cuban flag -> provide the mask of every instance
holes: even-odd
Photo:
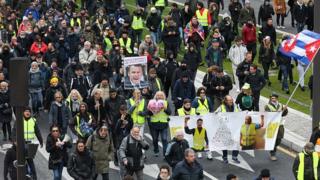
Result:
[[[307,30],[305,30],[301,32],[282,42],[279,51],[283,54],[287,56],[291,57],[300,61],[304,64],[309,64],[313,59],[317,52],[320,47],[320,34]]]

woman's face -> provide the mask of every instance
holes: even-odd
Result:
[[[76,92],[72,92],[71,95],[72,99],[78,99],[78,96]]]
[[[95,99],[100,99],[101,97],[101,93],[100,92],[96,92],[94,95]]]
[[[77,145],[77,149],[79,152],[83,152],[85,148],[85,147],[84,143],[78,143]]]
[[[81,112],[85,112],[86,110],[86,106],[82,104],[81,106],[80,104],[80,110]]]
[[[162,93],[158,93],[156,96],[156,99],[160,100],[158,99],[164,100],[165,99],[163,94]]]

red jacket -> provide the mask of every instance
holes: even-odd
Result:
[[[245,24],[242,29],[242,32],[243,42],[246,46],[249,43],[256,42],[257,39],[256,34],[256,27],[254,25],[251,27],[250,27],[246,24]]]
[[[42,42],[40,47],[38,46],[38,42],[34,42],[31,47],[30,50],[30,54],[36,54],[41,52],[43,55],[47,50],[47,45],[43,42]]]

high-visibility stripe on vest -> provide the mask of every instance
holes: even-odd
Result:
[[[242,134],[241,141],[241,145],[246,146],[250,146],[254,144],[255,143],[255,139],[256,131],[255,125],[256,124],[252,123],[248,126],[248,129],[246,124],[243,124],[241,128],[241,136]]]
[[[221,112],[227,112],[226,107],[226,106],[222,104],[221,107]],[[239,112],[239,110],[237,106],[235,104],[234,107],[234,111],[232,112]]]
[[[297,173],[297,180],[305,180],[304,177],[305,166],[304,163],[305,154],[302,152],[300,153],[299,154],[299,163],[300,161]],[[312,155],[313,163],[313,169],[315,180],[318,180],[318,167],[319,157],[317,153],[315,152],[314,151]]]
[[[195,130],[193,138],[193,148],[196,150],[203,150],[205,145],[205,135],[206,129],[204,128],[201,129],[201,132],[199,132],[198,128],[195,128]]]
[[[145,100],[143,99],[142,99],[137,107],[136,106],[133,112],[132,111],[131,117],[135,125],[136,124],[144,124],[145,122],[145,117],[138,115],[138,112],[140,112],[144,111],[145,104]],[[130,105],[133,106],[135,105],[135,101],[131,98],[129,100]]]
[[[191,108],[188,115],[187,113],[186,113],[183,107],[181,108],[180,108],[177,110],[178,114],[178,116],[192,115],[196,115],[196,111],[195,108]]]
[[[78,113],[76,116],[76,118],[77,124],[75,128],[75,129],[83,138],[83,135],[80,129],[80,118]],[[89,115],[89,120],[93,119],[92,118],[92,116],[90,113]]]
[[[126,51],[130,54],[134,53],[133,52],[131,48],[131,42],[132,44],[131,38],[128,37],[125,45],[123,38],[120,38],[119,41],[121,47],[125,47]]]
[[[316,141],[315,146],[315,150],[318,154],[320,157],[320,139],[319,137]]]
[[[74,27],[75,23],[74,18],[71,18],[70,22],[70,26],[73,27]],[[80,18],[76,18],[76,22],[78,23],[78,26],[81,26],[81,22]]]
[[[151,118],[150,122],[153,123],[158,123],[156,122],[164,123],[168,123],[168,119],[169,115],[168,115],[163,111],[165,110],[161,110],[160,112],[151,116]],[[168,105],[168,102],[166,101],[164,101],[164,105],[167,109]]]
[[[31,141],[35,139],[35,128],[36,120],[35,118],[31,118],[28,120],[24,120],[24,137],[25,141]]]
[[[111,40],[107,37],[106,38],[105,36],[104,41],[106,47],[105,50],[108,51],[112,49],[112,44]]]
[[[198,20],[199,23],[203,26],[208,26],[208,9],[204,9],[201,15],[200,10],[197,10],[196,12],[196,16]]]
[[[164,7],[165,5],[165,0],[157,0],[155,4],[155,7]]]
[[[133,16],[132,26],[131,24],[131,26],[133,30],[142,30],[144,26],[143,25],[143,21],[142,17],[137,18],[139,17],[136,16]]]
[[[160,24],[161,28],[160,26],[161,32],[164,30],[164,26],[165,26],[164,20],[162,20]]]
[[[203,103],[202,103],[200,99],[198,99],[198,107],[196,108],[196,112],[200,114],[201,115],[203,115],[209,113],[209,106],[208,101],[206,98]]]
[[[276,112],[281,110],[282,106],[280,103],[278,109],[276,109],[273,105],[269,104],[267,104],[268,107],[271,112]]]
[[[161,91],[162,90],[161,87],[160,81],[157,77],[155,80],[158,88],[158,91]]]

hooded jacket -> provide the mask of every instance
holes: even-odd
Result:
[[[80,180],[92,180],[95,175],[95,163],[92,154],[86,149],[85,148],[84,152],[78,152],[76,149],[74,153],[72,153],[69,159],[67,168],[69,175],[75,179]]]

